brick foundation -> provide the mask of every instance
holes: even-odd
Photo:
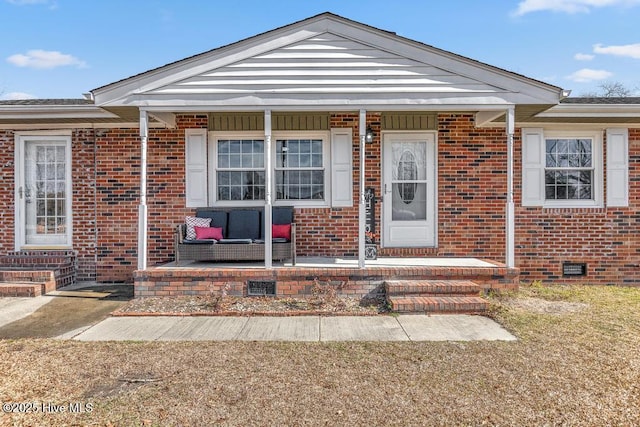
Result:
[[[166,267],[135,272],[135,297],[159,296],[202,295],[220,295],[225,287],[228,295],[239,296],[247,296],[247,280],[276,281],[276,297],[311,296],[316,285],[333,287],[338,295],[366,298],[384,295],[384,280],[421,279],[457,279],[473,281],[485,290],[491,289],[498,290],[516,289],[518,285],[518,270],[497,265],[493,267],[372,267],[363,269],[349,268],[313,268],[289,267],[272,269],[250,268],[186,268],[173,269]]]

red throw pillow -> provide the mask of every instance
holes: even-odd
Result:
[[[219,240],[223,239],[222,228],[214,227],[203,227],[195,226],[194,229],[195,229],[196,239],[201,240],[212,239]]]
[[[272,226],[272,238],[284,238],[288,240],[292,239],[291,238],[291,224],[284,224],[280,225],[274,224]]]

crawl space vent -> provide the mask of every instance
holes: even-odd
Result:
[[[562,266],[563,276],[586,276],[587,271],[587,267],[586,263],[580,263],[564,262]]]
[[[256,281],[248,280],[247,283],[247,292],[249,296],[276,296],[276,281]]]

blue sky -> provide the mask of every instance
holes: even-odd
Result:
[[[78,98],[85,92],[130,76],[327,11],[434,46],[571,90],[574,96],[599,90],[598,86],[604,82],[618,82],[640,94],[640,0],[451,0],[447,1],[359,0],[248,0],[244,1],[192,0],[0,0],[0,41],[0,99],[43,98]]]

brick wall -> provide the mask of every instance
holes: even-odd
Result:
[[[0,253],[2,254],[15,250],[14,235],[15,231],[14,226],[14,190],[15,186],[14,181],[14,156],[15,148],[13,132],[11,131],[0,130],[0,171],[2,178],[0,181]]]
[[[536,280],[569,283],[588,283],[621,284],[640,286],[640,240],[638,236],[640,217],[638,213],[640,198],[640,129],[629,129],[629,207],[620,208],[572,209],[546,209],[534,207],[522,207],[520,194],[521,184],[520,143],[519,134],[516,145],[515,181],[516,225],[516,256],[517,266],[521,268],[521,277],[523,281]],[[562,261],[587,262],[587,277],[562,277]],[[606,162],[605,160],[604,188],[606,193]],[[604,157],[606,160],[606,141],[603,142]]]
[[[524,280],[543,280],[561,282],[639,284],[640,247],[635,237],[640,219],[637,211],[640,198],[640,129],[631,129],[629,134],[630,160],[630,208],[572,209],[525,208],[520,206],[521,172],[520,131],[515,135],[516,261]],[[73,131],[73,164],[74,250],[78,251],[78,280],[131,281],[137,262],[137,217],[139,198],[140,143],[137,129],[98,129]],[[506,188],[506,136],[503,129],[475,129],[472,114],[439,114],[438,119],[438,248],[384,248],[379,251],[380,256],[471,256],[504,261],[504,211]],[[184,128],[207,128],[207,115],[178,115],[178,129],[154,129],[150,130],[148,168],[149,237],[149,265],[170,261],[173,256],[173,230],[192,210],[184,207]],[[353,208],[296,208],[299,255],[357,256],[359,166],[358,114],[332,114],[330,127],[349,127],[353,129]],[[12,131],[0,131],[0,168],[3,178],[0,184],[0,249],[4,254],[14,250],[14,139]],[[366,146],[366,186],[374,188],[380,197],[381,145],[380,115],[369,113],[366,121],[376,132],[374,143]],[[587,278],[566,279],[561,276],[562,260],[588,263]],[[377,204],[376,231],[380,233],[382,206]]]

